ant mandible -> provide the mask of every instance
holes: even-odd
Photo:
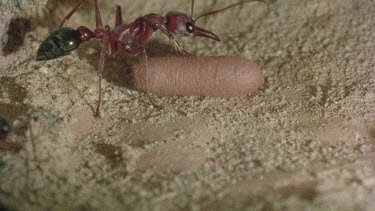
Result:
[[[102,47],[98,71],[99,79],[99,94],[95,117],[99,117],[100,113],[101,95],[101,81],[104,68],[104,59],[106,51],[111,56],[116,55],[120,47],[130,55],[135,56],[142,52],[145,63],[145,70],[147,73],[147,58],[145,46],[155,32],[159,30],[174,42],[176,49],[180,52],[188,55],[192,55],[181,48],[181,45],[176,41],[175,36],[183,36],[192,38],[197,37],[203,37],[219,41],[218,36],[213,33],[195,25],[198,19],[221,12],[232,7],[249,2],[257,1],[265,3],[263,0],[252,0],[240,2],[221,9],[209,12],[199,16],[193,20],[194,4],[194,0],[192,0],[191,11],[191,16],[177,11],[168,12],[165,17],[154,13],[148,14],[142,17],[137,18],[133,23],[127,24],[123,24],[120,6],[117,6],[115,27],[112,31],[108,25],[103,27],[99,9],[98,0],[94,0],[95,5],[96,27],[94,32],[84,26],[79,27],[75,30],[71,28],[61,28],[68,20],[87,0],[82,0],[63,20],[58,29],[43,41],[37,52],[37,61],[55,59],[71,53],[79,47],[81,43],[88,41],[93,38],[102,40]],[[151,99],[148,92],[146,92],[151,103],[154,104]],[[132,48],[134,43],[136,48]],[[147,82],[147,78],[144,80]]]

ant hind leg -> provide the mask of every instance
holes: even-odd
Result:
[[[81,6],[82,8],[82,5],[88,0],[81,0],[81,1],[77,6],[73,8],[71,12],[65,17],[59,26],[60,29],[69,19]]]

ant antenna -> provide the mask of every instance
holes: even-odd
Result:
[[[191,11],[191,16],[189,17],[193,18],[194,4],[194,0],[192,0]]]
[[[201,15],[193,21],[195,22],[200,18],[206,16],[215,14],[223,11],[227,9],[231,8],[235,6],[244,4],[248,2],[258,1],[261,2],[266,3],[265,1],[261,0],[250,0],[248,1],[240,2],[229,6],[222,9],[217,10],[209,12],[205,14]],[[194,4],[194,0],[192,1],[192,5]],[[192,8],[192,12],[193,14],[193,10]]]

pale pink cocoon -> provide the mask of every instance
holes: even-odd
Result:
[[[133,67],[134,86],[136,89],[151,93],[173,96],[205,96],[228,97],[233,97],[246,95],[252,93],[262,84],[263,78],[262,72],[258,66],[249,60],[243,58],[231,56],[199,57],[190,56],[186,57],[156,57],[147,59],[147,77],[145,77],[146,70],[144,60]]]

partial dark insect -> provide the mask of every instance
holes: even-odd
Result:
[[[4,118],[0,117],[0,142],[5,141],[9,134],[11,130],[11,128],[9,124]]]
[[[7,139],[14,133],[18,131],[22,128],[28,128],[30,132],[30,134],[32,141],[33,147],[34,149],[34,143],[31,126],[29,120],[28,121],[26,117],[20,117],[15,120],[13,126],[4,118],[0,116],[0,142],[2,143],[0,146],[0,150],[3,151],[12,151],[17,152],[21,150],[23,146],[15,143],[6,142]]]

